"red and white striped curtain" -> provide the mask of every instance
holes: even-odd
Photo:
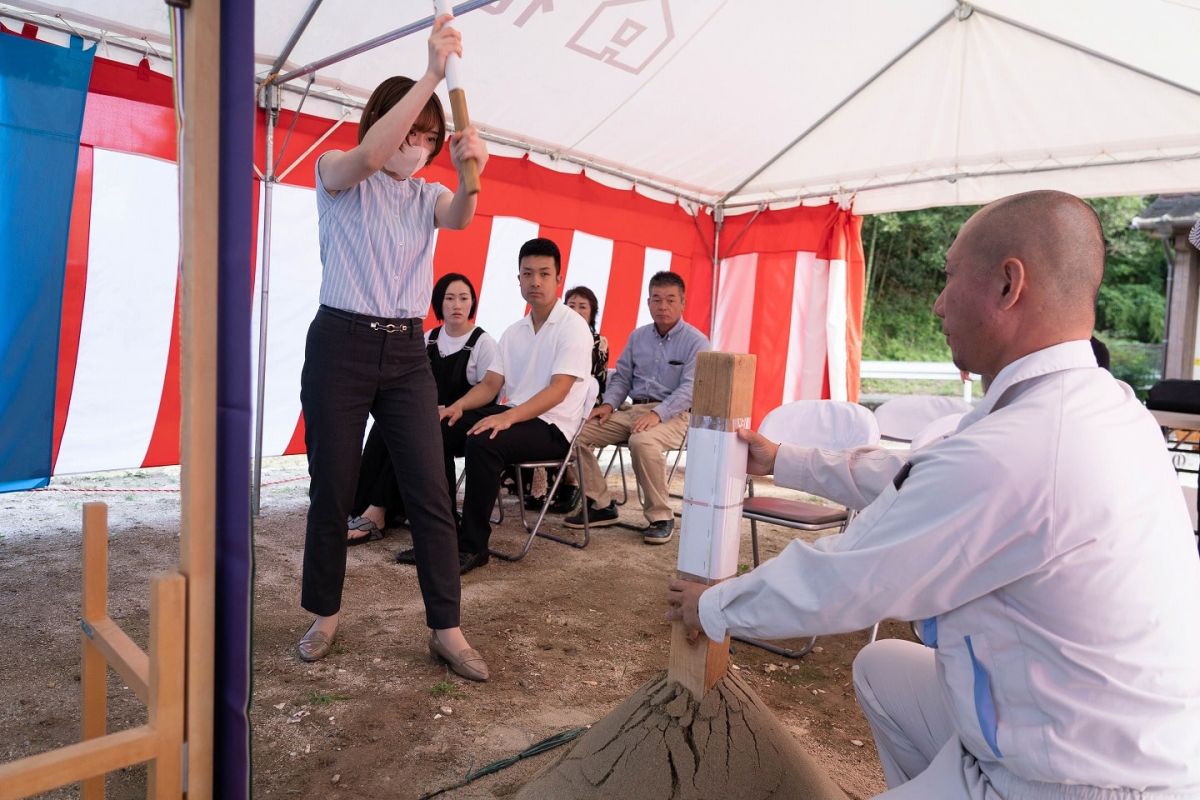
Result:
[[[727,218],[720,240],[732,243],[719,262],[718,295],[712,339],[715,349],[757,354],[757,369],[753,421],[756,425],[769,410],[793,400],[827,398],[856,401],[858,397],[864,291],[864,260],[860,237],[861,219],[832,203],[818,207],[802,207]]]
[[[82,138],[63,304],[54,436],[54,474],[179,463],[179,331],[177,253],[178,239],[174,123],[169,79],[96,58]],[[650,322],[645,302],[648,276],[667,268],[687,282],[686,320],[708,333],[713,316],[712,219],[706,212],[695,217],[678,206],[598,184],[584,176],[553,172],[522,159],[494,157],[488,162],[477,217],[466,231],[439,231],[434,260],[435,274],[456,271],[469,275],[480,291],[478,323],[496,336],[526,311],[515,280],[519,244],[537,235],[555,240],[564,254],[564,289],[587,284],[600,300],[599,331],[609,339],[613,365],[633,327]],[[856,397],[862,296],[862,257],[857,218],[830,205],[764,213],[740,236],[745,217],[730,217],[721,238],[736,244],[720,261],[714,346],[759,355],[755,421],[780,402],[801,397]],[[264,455],[303,452],[299,381],[305,334],[317,306],[320,271],[313,178],[317,153],[354,146],[357,126],[344,123],[274,188],[264,416]],[[331,120],[300,116],[283,159],[284,169],[330,128]],[[426,179],[455,185],[446,152],[422,174]],[[264,168],[265,126],[260,117],[256,163]],[[247,191],[257,192],[256,216],[261,217],[262,184],[247,175]],[[262,262],[262,227],[259,223],[258,253],[246,253],[249,269]],[[279,123],[276,148],[293,121],[286,111]],[[254,332],[258,330],[260,286],[256,275]]]

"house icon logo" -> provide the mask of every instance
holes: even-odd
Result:
[[[600,4],[584,24],[567,42],[567,47],[597,60],[634,74],[640,74],[675,36],[669,8],[669,0],[607,0]]]

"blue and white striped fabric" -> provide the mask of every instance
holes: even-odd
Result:
[[[425,317],[432,290],[432,258],[435,240],[434,213],[437,199],[448,188],[416,177],[400,182],[379,171],[352,188],[332,195],[323,187],[318,166],[316,179],[322,273],[320,303],[351,312],[386,318]]]
[[[61,310],[70,219],[81,130],[94,49],[82,50],[82,40],[72,36],[70,48],[0,33],[0,162],[5,168],[0,193],[0,250],[0,492],[23,490],[47,485],[51,471],[55,392]]]

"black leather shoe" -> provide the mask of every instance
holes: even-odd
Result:
[[[651,523],[643,532],[643,541],[648,544],[659,545],[669,543],[673,537],[674,519],[668,519]]]
[[[614,500],[608,506],[601,508],[596,507],[593,500],[587,498],[588,510],[588,527],[600,527],[614,525],[619,522],[619,514]],[[582,507],[579,512],[571,516],[564,518],[563,522],[566,527],[582,529],[584,527],[583,512]]]
[[[531,511],[540,511],[544,503],[544,498],[530,495],[526,495],[524,502],[524,509]]]
[[[399,551],[396,555],[395,558],[396,563],[415,565],[416,561],[415,550],[410,548]]]
[[[465,574],[476,568],[484,566],[489,562],[489,555],[486,551],[481,553],[461,552],[459,554],[460,575]]]
[[[548,513],[555,514],[567,514],[571,512],[579,502],[581,493],[577,487],[571,486],[564,487],[560,486],[559,490],[555,494],[554,498],[548,509]]]

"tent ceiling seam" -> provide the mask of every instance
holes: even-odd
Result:
[[[1089,56],[1195,96],[1200,98],[1200,89],[1193,88],[1147,70],[1099,52],[1088,47],[1027,24],[988,10],[975,4],[974,9],[984,16]]]
[[[735,196],[751,182],[789,152],[842,109],[949,21],[955,17],[957,11],[957,7],[945,14],[932,26],[897,54],[849,94],[844,97],[797,137],[742,181],[733,189],[722,196],[720,200],[724,202]]]
[[[1200,150],[1189,154],[1153,156],[1127,159],[1112,159],[1101,162],[1068,163],[1058,162],[1045,166],[1016,169],[992,169],[934,175],[926,175],[914,180],[906,179],[875,184],[863,184],[854,189],[852,193],[905,187],[942,181],[953,183],[962,180],[1007,176],[1029,175],[1060,171],[1159,163],[1183,162],[1200,160]],[[819,191],[764,198],[747,199],[743,201],[723,202],[725,208],[745,208],[762,204],[791,203],[805,200],[831,196],[835,191],[827,188]]]

